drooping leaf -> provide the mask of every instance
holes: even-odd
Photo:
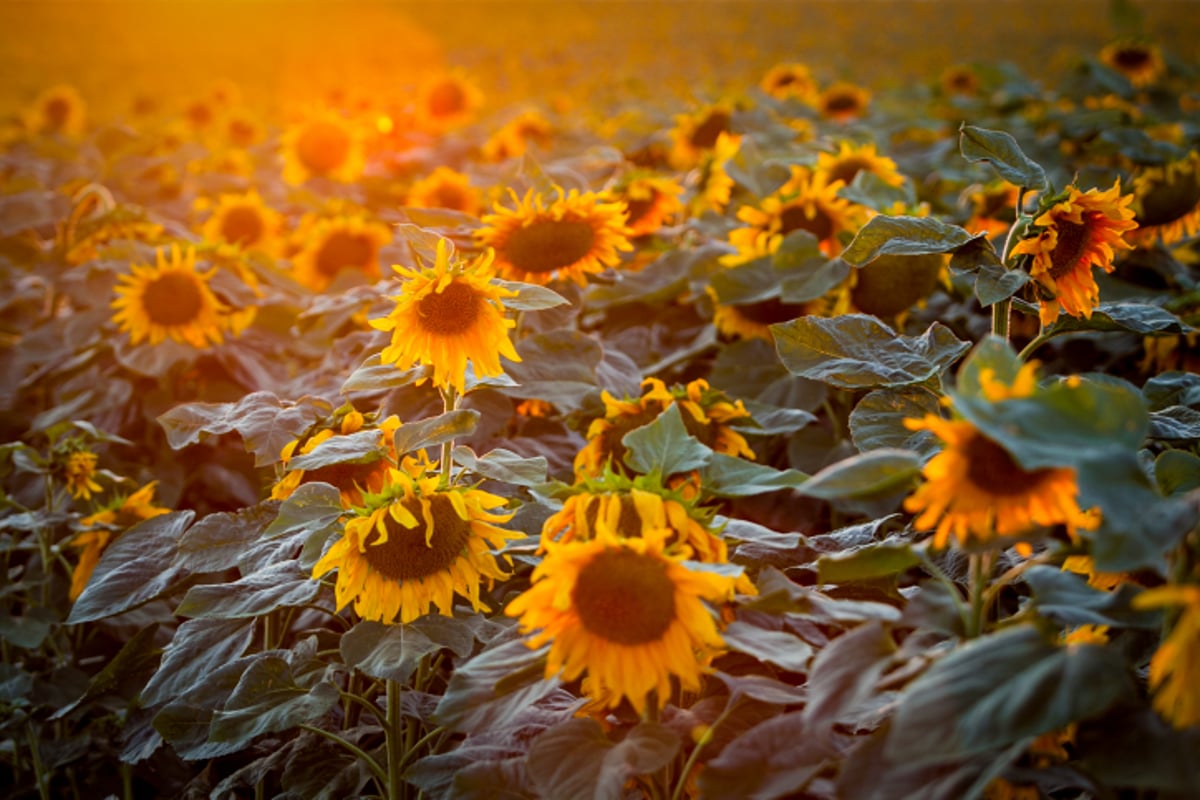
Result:
[[[1012,136],[1008,133],[964,124],[960,128],[960,149],[963,157],[970,162],[987,161],[1000,177],[1017,186],[1041,192],[1050,187],[1044,169],[1026,156]]]
[[[1046,332],[1051,335],[1079,331],[1126,331],[1145,335],[1162,334],[1180,334],[1189,332],[1191,328],[1174,314],[1156,305],[1127,301],[1115,302],[1101,302],[1089,318],[1061,315],[1054,325]]]
[[[632,778],[653,773],[665,766],[680,748],[680,741],[676,734],[657,723],[643,722],[634,727],[620,742],[610,742],[599,723],[592,719],[583,718],[568,720],[541,734],[532,744],[527,759],[529,775],[542,795],[548,797],[591,798],[595,800],[623,800],[626,782]]]
[[[1154,473],[1157,484],[1162,493],[1168,497],[1177,497],[1200,487],[1200,456],[1183,450],[1168,450],[1161,453],[1155,461]]]
[[[911,451],[886,448],[881,448],[844,459],[822,470],[797,487],[797,491],[808,496],[829,500],[862,498],[887,494],[904,488],[914,479],[921,469],[921,458]]]
[[[192,586],[174,612],[180,616],[194,618],[215,618],[222,619],[255,618],[283,608],[299,606],[312,601],[320,591],[320,584],[305,572],[294,560],[275,563],[235,581]]]
[[[338,488],[322,482],[314,482],[300,485],[286,500],[281,502],[276,518],[264,530],[263,535],[271,538],[288,536],[300,532],[317,532],[325,530],[335,523],[345,513]]]
[[[334,464],[362,464],[377,461],[381,455],[379,430],[361,430],[354,433],[334,436],[318,444],[311,452],[295,455],[288,461],[287,468],[291,470],[314,470]]]
[[[228,569],[238,564],[245,552],[277,518],[280,507],[279,501],[269,500],[235,512],[217,512],[207,515],[185,531],[180,540],[174,564],[194,573],[218,571]]]
[[[1112,592],[1093,589],[1082,575],[1041,565],[1029,568],[1023,576],[1033,591],[1033,607],[1043,615],[1065,625],[1104,625],[1127,628],[1155,628],[1161,625],[1161,614],[1158,610],[1140,611],[1133,608],[1131,601],[1141,590],[1130,584],[1123,584]]]
[[[535,311],[566,305],[569,301],[556,292],[546,287],[528,283],[507,281],[494,279],[493,283],[505,289],[516,292],[516,296],[502,298],[502,303],[506,308],[522,311]]]
[[[430,377],[432,370],[428,365],[419,365],[406,369],[400,369],[393,363],[384,364],[377,353],[370,356],[346,379],[341,388],[341,393],[384,391],[414,384]]]
[[[436,722],[456,730],[467,731],[503,728],[522,713],[524,709],[555,690],[559,684],[557,678],[544,678],[547,647],[531,650],[523,640],[518,639],[492,645],[455,669],[445,692],[435,711]]]
[[[142,692],[142,701],[149,706],[190,695],[196,686],[203,684],[216,669],[239,658],[253,641],[255,630],[254,620],[245,619],[192,619],[182,623],[163,652],[161,664]]]
[[[961,227],[943,222],[935,217],[890,216],[881,214],[870,219],[858,232],[853,240],[841,255],[842,260],[856,267],[860,267],[883,255],[919,255],[950,252],[986,234],[971,234]]]
[[[939,414],[939,396],[925,388],[915,387],[876,389],[862,398],[850,414],[849,425],[852,441],[860,451],[865,452],[883,449],[909,450],[923,457],[929,457],[940,449],[939,441],[932,432],[925,430],[910,431],[904,424],[905,419],[919,420],[928,414]]]
[[[165,431],[169,445],[176,450],[199,442],[208,436],[216,436],[235,431],[242,436],[247,450],[255,454],[255,466],[264,466],[278,462],[281,449],[296,438],[327,410],[320,402],[307,398],[299,403],[282,403],[272,392],[258,391],[247,395],[236,403],[191,403],[178,406],[159,416],[158,421]]]
[[[800,795],[805,787],[837,754],[820,735],[815,735],[802,712],[790,712],[766,720],[735,739],[723,749],[718,757],[710,761],[700,775],[698,782],[704,797],[713,800],[767,800]]]
[[[285,730],[320,718],[337,703],[339,696],[337,688],[329,682],[318,682],[310,689],[305,689],[296,683],[287,661],[281,657],[268,655],[255,661],[244,673],[225,706],[213,715],[210,731],[210,740],[219,743],[233,743],[244,746],[260,734]]]
[[[974,273],[974,292],[982,307],[988,307],[1015,294],[1023,286],[1030,281],[1030,276],[1026,271],[1019,269],[1007,269],[990,241],[981,237],[969,241],[955,250],[949,265],[952,272],[967,272]]]
[[[394,440],[396,452],[402,454],[429,447],[433,447],[458,437],[468,435],[473,431],[481,413],[473,409],[457,409],[434,417],[404,424],[396,431]]]
[[[489,451],[482,456],[478,456],[471,448],[464,446],[456,446],[453,453],[454,461],[484,477],[512,485],[529,487],[544,483],[547,477],[548,463],[546,458],[541,456],[525,457],[504,448],[496,448]]]
[[[422,659],[448,646],[459,658],[469,656],[475,639],[472,629],[461,619],[452,617],[428,616],[403,625],[386,625],[373,621],[361,621],[341,637],[339,645],[344,663],[372,677],[406,683]]]
[[[767,630],[745,622],[736,621],[729,624],[722,633],[726,645],[732,650],[750,655],[762,661],[792,672],[806,673],[813,654],[813,648],[795,635],[786,631]]]
[[[811,732],[828,730],[842,715],[870,696],[896,649],[887,626],[876,620],[859,625],[844,633],[818,652],[813,662],[808,681],[809,703],[801,714],[806,726]]]
[[[713,451],[707,464],[700,469],[702,487],[707,494],[725,497],[740,497],[751,496],[800,486],[808,479],[807,475],[794,469],[778,470],[769,466]]]
[[[626,461],[630,467],[645,474],[656,471],[663,476],[702,468],[710,461],[713,451],[687,432],[678,404],[673,404],[660,413],[654,421],[630,432],[621,441],[627,449]]]
[[[839,584],[876,578],[900,573],[919,563],[921,559],[907,542],[882,542],[834,554],[821,556],[818,562],[819,581],[823,584]]]
[[[1172,441],[1193,441],[1200,438],[1200,411],[1186,406],[1171,406],[1150,414],[1150,426],[1148,434],[1151,438]]]

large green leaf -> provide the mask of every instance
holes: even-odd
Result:
[[[798,376],[821,381],[842,388],[855,389],[923,383],[939,375],[970,347],[970,343],[959,340],[947,327],[935,322],[921,337],[902,336],[872,315],[851,314],[832,318],[807,317],[772,325],[778,355],[787,369]]]
[[[883,448],[853,456],[838,462],[822,470],[797,487],[797,491],[808,496],[829,500],[864,498],[883,495],[897,491],[909,485],[921,471],[921,458],[910,450]]]
[[[141,605],[164,593],[186,576],[186,571],[175,564],[178,543],[182,533],[194,519],[195,512],[187,510],[167,513],[144,521],[128,529],[105,549],[88,583],[72,608],[66,623],[75,624],[111,617]]]
[[[732,650],[750,655],[760,661],[768,663],[791,672],[804,673],[808,671],[809,663],[813,655],[813,648],[797,636],[787,631],[766,629],[740,621],[734,621],[728,625],[722,634],[726,645]]]
[[[878,621],[872,621],[857,626],[844,633],[818,652],[813,662],[808,681],[809,701],[803,712],[803,720],[811,733],[828,731],[837,720],[873,694],[877,681],[889,664],[896,649],[888,626]]]
[[[309,453],[294,455],[287,464],[288,470],[315,470],[323,467],[341,463],[360,464],[377,461],[382,455],[379,430],[359,430],[350,434],[334,436],[320,443]]]
[[[1154,473],[1156,482],[1161,492],[1168,497],[1179,496],[1200,487],[1200,456],[1184,450],[1168,450],[1161,453],[1155,461]]]
[[[853,240],[841,255],[843,260],[858,268],[883,255],[918,255],[950,252],[985,234],[971,234],[961,227],[943,222],[935,217],[922,217],[877,215],[869,220],[858,232]]]
[[[925,430],[914,431],[905,427],[904,420],[918,420],[929,414],[940,414],[939,396],[923,386],[876,389],[861,399],[850,414],[849,425],[852,441],[861,452],[885,449],[910,450],[926,458],[936,453],[940,448],[939,442],[932,432]]]
[[[396,452],[402,454],[429,447],[433,447],[462,436],[468,435],[474,430],[481,413],[472,409],[457,409],[434,417],[404,424],[396,431],[394,440]]]
[[[629,731],[621,741],[613,742],[605,734],[600,724],[589,717],[565,721],[541,734],[532,744],[527,759],[527,768],[532,781],[543,796],[600,800],[621,800],[626,797],[625,786],[631,778],[654,773],[671,761],[680,747],[679,736],[667,728],[654,722],[642,722]]]
[[[907,542],[883,542],[868,545],[834,554],[821,556],[818,561],[818,575],[821,584],[840,584],[898,574],[919,563],[921,559]]]
[[[625,461],[631,468],[644,474],[655,472],[662,476],[703,468],[710,461],[713,451],[687,432],[678,404],[672,404],[658,415],[654,421],[630,432],[621,440],[627,450]]]
[[[516,343],[516,349],[522,358],[522,362],[506,365],[506,371],[520,386],[500,391],[509,396],[540,399],[550,403],[566,413],[581,409],[590,396],[605,388],[619,396],[640,394],[640,376],[634,364],[630,370],[603,347],[597,339],[575,330],[562,329],[526,337]]]
[[[253,619],[192,619],[182,623],[163,652],[161,664],[142,692],[141,699],[144,704],[152,705],[187,696],[198,686],[207,682],[216,669],[238,659],[254,640],[255,626]]]
[[[338,689],[330,683],[321,681],[307,690],[297,684],[287,661],[283,657],[268,655],[256,660],[243,674],[224,708],[213,715],[210,731],[210,741],[218,743],[230,743],[244,746],[260,734],[280,731],[319,719],[339,701]]]
[[[1060,647],[1046,641],[1035,627],[1023,624],[967,643],[938,662],[905,689],[885,748],[889,759],[912,766],[948,762],[1001,749],[1025,739],[1064,728],[1071,723],[1097,715],[1117,703],[1136,696],[1137,689],[1122,656],[1108,648],[1092,645]]]
[[[990,241],[985,238],[975,238],[955,250],[949,265],[952,272],[965,272],[974,273],[974,292],[981,305],[986,308],[1013,295],[1030,280],[1029,273],[1020,269],[1007,269]]]
[[[393,363],[382,364],[379,354],[374,354],[366,359],[345,381],[341,388],[341,393],[383,391],[411,385],[429,377],[433,370],[427,365],[420,365],[407,369],[400,369]]]
[[[512,485],[529,487],[544,483],[547,478],[548,461],[544,456],[526,457],[503,448],[496,448],[489,451],[482,456],[478,456],[471,448],[464,446],[455,446],[453,454],[455,462],[484,477]]]
[[[249,394],[236,403],[191,403],[178,406],[158,417],[158,421],[164,429],[170,446],[175,450],[201,441],[208,436],[216,436],[235,431],[241,435],[247,449],[255,455],[255,466],[264,466],[278,462],[283,447],[296,438],[327,410],[321,402],[309,398],[297,403],[283,403],[271,392],[261,391]]]
[[[207,515],[185,531],[179,542],[175,564],[194,573],[220,571],[236,566],[247,550],[277,518],[280,507],[279,501],[270,500],[233,512],[217,512]]]
[[[1149,378],[1141,388],[1150,410],[1158,410],[1177,405],[1192,407],[1200,407],[1200,374],[1174,371],[1168,371]]]
[[[1061,315],[1058,320],[1047,332],[1051,335],[1079,331],[1126,331],[1146,335],[1187,333],[1192,329],[1172,313],[1156,305],[1126,301],[1118,302],[1101,302],[1089,318]]]
[[[960,149],[964,158],[970,162],[987,161],[1000,177],[1015,185],[1040,192],[1050,188],[1044,169],[1026,156],[1012,136],[1004,132],[963,124],[960,128]]]
[[[343,635],[339,644],[342,657],[348,667],[352,667],[372,677],[406,683],[425,656],[448,647],[459,659],[470,655],[475,639],[473,628],[461,618],[430,615],[403,625],[386,625],[373,621],[361,621]]]
[[[1142,590],[1126,583],[1111,592],[1093,589],[1081,575],[1047,566],[1035,566],[1027,570],[1023,577],[1033,591],[1033,607],[1043,615],[1065,625],[1103,625],[1152,629],[1162,626],[1161,611],[1140,611],[1132,608],[1132,599]]]
[[[803,473],[792,469],[782,470],[713,451],[707,464],[700,469],[702,487],[706,494],[723,497],[740,497],[751,496],[801,486],[809,477]]]
[[[735,739],[722,750],[719,756],[711,760],[700,774],[698,782],[704,797],[710,800],[770,800],[774,798],[803,796],[803,789],[837,754],[822,736],[815,735],[802,712],[790,712],[766,720]]]
[[[1170,441],[1192,441],[1200,439],[1200,411],[1186,406],[1171,406],[1164,409],[1150,413],[1150,426],[1148,434],[1151,438]]]
[[[275,563],[232,582],[192,585],[174,613],[182,617],[231,619],[259,617],[282,608],[301,606],[312,601],[320,591],[320,583],[312,579],[294,560]]]
[[[456,668],[435,712],[437,723],[461,731],[471,731],[503,728],[519,717],[526,708],[554,691],[559,685],[557,678],[544,678],[547,647],[531,650],[522,639],[490,644],[487,649]]]
[[[334,525],[345,512],[338,489],[326,483],[316,482],[301,485],[285,500],[281,503],[275,520],[269,524],[262,534],[267,537],[283,537],[302,532],[321,532]]]
[[[516,296],[502,298],[502,303],[506,308],[522,311],[537,311],[568,304],[568,300],[556,292],[546,287],[528,283],[507,281],[496,279],[492,282],[505,289],[516,292]]]

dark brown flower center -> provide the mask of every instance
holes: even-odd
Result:
[[[257,130],[250,122],[240,119],[233,119],[228,126],[228,134],[232,142],[236,145],[244,147],[253,143],[257,134]]]
[[[228,210],[223,217],[220,230],[222,238],[227,242],[233,244],[251,245],[257,243],[264,234],[264,226],[262,216],[254,207],[238,206]]]
[[[832,113],[836,113],[857,111],[860,108],[858,99],[855,95],[848,93],[840,93],[827,97],[823,105],[826,112]]]
[[[591,252],[595,239],[595,233],[589,222],[577,220],[539,220],[513,231],[504,247],[504,256],[518,269],[531,273],[547,273],[573,265]]]
[[[1200,177],[1194,167],[1185,172],[1177,173],[1172,180],[1163,179],[1151,185],[1140,197],[1142,209],[1137,218],[1139,225],[1148,226],[1157,226],[1171,223],[1188,214],[1200,204]]]
[[[808,313],[807,304],[785,303],[777,298],[771,298],[757,302],[735,305],[736,312],[743,318],[751,322],[764,325],[786,322],[795,319]]]
[[[327,483],[343,491],[349,491],[359,488],[369,488],[368,482],[380,469],[380,462],[376,460],[368,463],[340,463],[332,464],[305,471],[300,483],[303,484],[317,482]]]
[[[433,530],[430,540],[426,545],[426,524],[423,518],[420,498],[397,501],[417,518],[417,526],[410,528],[403,526],[389,515],[384,516],[388,539],[384,544],[376,544],[377,535],[366,543],[364,556],[375,570],[387,577],[399,581],[421,579],[446,570],[462,555],[471,536],[470,523],[458,516],[450,499],[442,495],[434,495],[426,499],[429,504]]]
[[[443,208],[461,211],[466,211],[469,206],[468,194],[459,186],[447,183],[443,183],[436,186],[435,190],[428,199],[432,207]]]
[[[302,164],[310,171],[317,174],[323,174],[333,171],[345,163],[349,155],[351,143],[348,133],[336,124],[321,119],[310,123],[304,128],[297,140],[297,155]]]
[[[619,509],[616,534],[625,538],[641,538],[643,530],[643,522],[638,512],[632,496],[626,495],[615,496]],[[594,531],[604,497],[589,497],[584,509],[584,518],[588,529]]]
[[[623,461],[628,448],[621,442],[626,434],[653,421],[663,409],[663,404],[658,401],[649,401],[640,412],[633,414],[622,414],[609,420],[610,428],[599,434],[602,456],[611,456],[613,470],[625,474],[630,474]]]
[[[849,156],[839,160],[829,172],[829,183],[840,179],[848,186],[859,172],[865,169],[869,170],[871,165],[868,159],[858,156]]]
[[[71,105],[65,98],[59,97],[53,97],[44,105],[44,116],[49,125],[52,130],[59,130],[64,127],[70,117]]]
[[[166,327],[186,325],[195,321],[203,306],[202,287],[197,276],[183,272],[171,271],[164,273],[150,281],[145,287],[142,300],[144,311],[151,322]]]
[[[366,270],[371,266],[375,253],[371,239],[365,235],[344,231],[333,231],[321,245],[315,261],[318,270],[321,274],[331,278],[337,275],[340,270],[347,268]]]
[[[483,300],[474,288],[462,281],[454,280],[440,292],[431,292],[417,302],[417,310],[422,328],[432,333],[447,336],[461,334],[471,329],[479,317]]]
[[[804,230],[810,232],[820,241],[824,241],[832,237],[834,230],[834,223],[830,216],[821,208],[815,208],[811,217],[806,214],[805,208],[801,205],[789,205],[784,208],[780,215],[780,228],[779,232],[785,236],[790,233],[797,230]]]
[[[1016,496],[1037,488],[1052,470],[1042,469],[1027,471],[1021,468],[1005,448],[979,433],[971,437],[966,446],[967,476],[971,483],[990,494],[1004,496]]]
[[[1081,224],[1065,220],[1058,220],[1055,224],[1057,235],[1056,245],[1050,255],[1052,264],[1049,273],[1053,279],[1058,280],[1072,272],[1077,266],[1080,259],[1084,254],[1088,240],[1088,226],[1086,222]]]
[[[214,118],[214,114],[212,108],[206,103],[202,101],[198,101],[189,105],[184,113],[193,127],[201,128],[206,127],[211,124]]]
[[[1151,59],[1150,52],[1144,48],[1138,47],[1125,47],[1117,50],[1114,55],[1114,62],[1120,69],[1133,71],[1145,66]]]
[[[631,199],[626,201],[627,215],[627,225],[634,226],[640,221],[655,207],[657,195],[652,193],[651,197],[644,199]]]
[[[783,88],[791,85],[797,82],[798,79],[796,75],[792,73],[784,73],[777,76],[774,81],[774,86],[778,88]]]
[[[621,548],[606,550],[598,554],[581,569],[571,593],[572,602],[582,624],[590,633],[617,644],[634,646],[659,641],[675,620],[675,586],[667,572],[667,565],[658,559]]]
[[[466,104],[466,96],[462,89],[455,81],[445,81],[438,84],[430,93],[428,100],[428,110],[433,116],[440,117],[451,116],[461,112]]]
[[[714,147],[720,134],[730,130],[731,117],[726,111],[711,111],[693,130],[689,139],[689,144],[695,148],[707,149]]]

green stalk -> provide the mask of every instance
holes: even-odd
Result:
[[[988,599],[986,590],[991,564],[991,552],[987,553],[972,553],[969,557],[970,612],[966,634],[969,639],[976,638],[982,634],[984,626]]]
[[[441,486],[448,487],[451,483],[453,438],[441,444]],[[459,398],[453,386],[446,385],[441,391],[445,413],[449,413],[457,408]]]
[[[1037,349],[1052,338],[1052,335],[1048,335],[1044,329],[1022,349],[1018,355],[1018,359],[1023,362]]]
[[[26,732],[30,748],[35,780],[41,800],[49,800],[50,796],[48,784],[49,776],[45,774],[44,765],[41,759],[38,743],[31,721],[26,721]]]
[[[402,771],[404,756],[404,739],[405,733],[401,710],[402,688],[398,681],[389,679],[386,683],[386,702],[387,706],[386,719],[387,778],[387,800],[400,800],[402,783],[400,776]]]
[[[967,608],[960,597],[958,584],[933,562],[924,548],[916,549],[924,567],[934,578],[945,586],[954,605],[957,613],[963,624],[964,630],[970,630],[971,624]]]
[[[1009,336],[1011,307],[1012,303],[1011,298],[1005,298],[992,306],[992,334],[1008,342]],[[1023,207],[1026,189],[1020,186],[1014,212],[1014,222],[1009,230],[1002,250],[1001,261],[1006,269],[1012,269],[1008,262],[1012,248],[1015,244],[1014,237],[1020,225],[1023,213]]]
[[[365,764],[376,780],[382,792],[386,792],[389,777],[376,760],[352,742],[336,734],[302,722],[297,727],[320,735],[341,746],[354,754]]]
[[[736,703],[727,703],[726,707],[708,728],[687,759],[670,796],[670,800],[680,800],[685,789],[688,777],[695,765],[700,753],[711,740],[716,730],[734,710]]]

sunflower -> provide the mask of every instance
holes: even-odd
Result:
[[[1054,203],[1033,220],[1038,233],[1021,241],[1013,248],[1012,253],[1030,255],[1034,260],[1029,274],[1053,299],[1041,301],[1040,316],[1043,326],[1053,324],[1061,310],[1072,316],[1088,318],[1099,302],[1099,290],[1092,273],[1093,265],[1111,273],[1114,251],[1133,249],[1123,236],[1137,227],[1131,205],[1133,195],[1120,196],[1120,185],[1118,180],[1109,190],[1092,189],[1082,193],[1070,186],[1064,198]]]
[[[398,266],[392,267],[404,280],[401,294],[393,298],[397,304],[388,316],[369,322],[375,329],[392,332],[391,343],[381,352],[381,361],[405,369],[417,363],[433,367],[433,384],[442,388],[453,386],[461,396],[464,391],[468,358],[478,377],[502,375],[500,356],[516,361],[521,361],[509,337],[509,329],[515,327],[515,322],[505,318],[503,298],[515,296],[515,292],[494,284],[491,251],[471,262],[451,264],[448,240],[442,239],[438,244],[435,265],[414,270]]]
[[[116,311],[112,317],[120,330],[128,332],[134,346],[147,339],[154,346],[168,338],[200,349],[223,342],[223,332],[229,328],[228,309],[209,288],[209,281],[217,268],[202,272],[195,271],[195,249],[189,246],[182,254],[178,243],[170,247],[170,261],[165,255],[166,248],[158,248],[156,265],[131,265],[131,273],[119,276],[116,290],[117,298],[110,304]]]
[[[847,186],[851,184],[858,173],[864,171],[875,175],[888,185],[900,187],[906,179],[898,172],[896,163],[890,158],[878,154],[874,143],[869,142],[857,146],[848,141],[839,141],[836,153],[822,152],[818,154],[815,171],[825,174],[828,184],[840,180]]]
[[[103,552],[117,532],[147,519],[168,513],[170,509],[153,505],[153,494],[158,481],[152,481],[126,497],[117,497],[100,510],[80,520],[83,530],[70,541],[69,546],[81,551],[78,563],[73,571],[69,599],[73,601],[79,597],[89,580]]]
[[[624,201],[627,211],[627,222],[630,237],[646,236],[656,232],[668,221],[681,214],[684,209],[679,197],[685,190],[674,178],[656,176],[638,171],[626,177],[614,190],[615,196]]]
[[[471,185],[469,176],[445,166],[438,166],[427,176],[415,182],[409,189],[406,205],[421,208],[442,208],[454,210],[476,217],[483,208],[483,191]]]
[[[684,386],[667,387],[664,382],[656,378],[647,378],[642,382],[643,392],[639,398],[616,399],[607,390],[601,393],[606,415],[592,421],[587,432],[588,443],[574,458],[574,467],[577,480],[599,477],[608,464],[614,472],[633,474],[624,461],[626,450],[622,442],[626,434],[651,422],[664,410],[675,403],[679,405],[683,421],[688,433],[714,450],[723,454],[753,460],[755,456],[744,437],[731,427],[739,423],[750,423],[753,419],[741,400],[732,400],[724,392],[712,389],[704,379],[697,379]]]
[[[457,71],[433,76],[419,86],[416,103],[416,119],[423,129],[438,132],[460,126],[471,120],[483,102],[483,95],[477,86],[462,73]]]
[[[285,445],[281,452],[283,475],[271,488],[270,499],[283,500],[291,496],[300,485],[315,482],[327,483],[339,489],[343,505],[348,508],[363,503],[363,491],[379,492],[382,488],[389,466],[397,461],[394,446],[394,437],[401,424],[397,416],[392,415],[378,423],[380,452],[377,457],[363,462],[351,462],[335,463],[309,470],[287,468],[294,456],[310,454],[320,445],[340,435],[344,436],[370,429],[363,414],[352,410],[331,419],[328,427],[313,430]]]
[[[670,163],[677,169],[686,170],[697,166],[705,154],[713,150],[722,134],[732,135],[733,108],[731,103],[723,102],[703,107],[689,114],[676,115],[676,124],[670,133],[673,145],[670,155]]]
[[[921,255],[887,254],[879,256],[867,264],[852,271],[850,282],[851,314],[854,310],[883,318],[900,315],[914,305],[928,298],[941,281],[947,278],[950,255],[934,253]]]
[[[697,169],[696,193],[691,202],[693,215],[706,210],[722,214],[730,201],[734,182],[725,168],[738,152],[741,142],[740,136],[722,132],[718,137],[713,149],[702,157]]]
[[[531,143],[543,148],[549,145],[553,131],[553,125],[537,110],[527,110],[507,122],[488,138],[481,147],[481,154],[484,160],[491,162],[498,162],[519,157],[525,153]]]
[[[381,278],[379,255],[380,249],[392,240],[392,232],[388,226],[357,215],[345,215],[317,220],[307,227],[304,246],[293,261],[296,280],[316,292],[321,292],[328,288],[344,269],[360,273],[370,282]]]
[[[1186,157],[1173,161],[1166,165],[1142,168],[1134,177],[1132,186],[1134,218],[1140,227],[1127,237],[1139,245],[1151,246],[1157,241],[1168,247],[1188,237],[1195,236],[1200,229],[1200,153],[1193,150]]]
[[[78,450],[68,454],[63,469],[63,478],[68,489],[74,499],[90,500],[93,494],[102,491],[102,487],[95,481],[96,467],[98,455],[88,450]]]
[[[838,122],[847,122],[855,119],[865,114],[871,98],[870,92],[863,88],[848,82],[840,81],[832,84],[820,93],[817,102],[818,109],[823,117]]]
[[[1135,88],[1142,88],[1155,82],[1165,72],[1166,66],[1159,48],[1151,44],[1134,41],[1117,41],[1109,44],[1101,49],[1099,57],[1104,64],[1126,77]]]
[[[222,194],[212,214],[202,227],[201,233],[209,241],[234,245],[247,250],[256,250],[267,253],[273,253],[278,243],[277,239],[282,219],[279,213],[266,206],[257,191],[253,189],[244,194]]]
[[[1015,209],[1019,196],[1020,188],[1006,181],[998,180],[982,185],[974,185],[964,192],[963,199],[971,205],[971,216],[962,226],[970,233],[986,233],[989,238],[1007,233],[1015,217]]]
[[[806,65],[794,62],[777,64],[769,69],[760,81],[759,87],[763,93],[778,100],[794,99],[810,105],[816,102],[818,94],[817,85]]]
[[[685,566],[686,547],[670,555],[666,550],[667,529],[646,527],[639,538],[623,539],[605,524],[597,524],[590,541],[546,542],[546,556],[533,572],[533,586],[510,603],[504,613],[518,618],[521,631],[533,634],[527,642],[532,649],[551,642],[544,677],[571,681],[583,676],[582,689],[599,705],[615,708],[626,697],[640,715],[652,701],[661,708],[670,696],[673,676],[686,691],[698,691],[707,662],[724,648],[714,615],[703,601],[720,602],[733,596],[735,579],[710,572],[692,571]]]
[[[785,302],[776,297],[748,303],[724,304],[717,301],[715,292],[709,286],[710,294],[714,299],[714,313],[713,322],[719,332],[732,339],[759,339],[770,342],[775,341],[769,326],[774,324],[786,322],[805,316],[829,316],[829,305],[824,299],[795,303]]]
[[[624,206],[620,203],[604,201],[594,193],[581,193],[573,189],[565,195],[558,189],[558,196],[547,205],[543,196],[531,189],[521,200],[510,190],[515,207],[511,209],[496,204],[494,212],[483,217],[484,227],[475,234],[482,246],[494,248],[497,265],[501,276],[507,279],[544,285],[555,278],[572,280],[580,286],[586,285],[586,275],[614,266],[621,260],[618,252],[631,250]]]
[[[1167,585],[1145,591],[1134,598],[1133,605],[1139,609],[1150,609],[1168,606],[1182,606],[1182,610],[1165,640],[1161,642],[1151,660],[1149,670],[1149,683],[1154,692],[1153,704],[1156,710],[1175,727],[1181,729],[1200,725],[1200,696],[1194,688],[1200,684],[1200,585]]]
[[[958,64],[947,67],[940,75],[939,84],[944,95],[974,96],[980,91],[980,80],[975,71],[967,65]]]
[[[236,109],[228,112],[222,120],[223,129],[228,142],[235,147],[242,148],[248,148],[261,142],[265,137],[265,132],[260,121],[248,111]]]
[[[522,536],[495,526],[509,520],[513,515],[491,511],[505,504],[504,498],[480,490],[460,487],[438,487],[441,479],[431,464],[408,457],[400,469],[389,468],[381,492],[365,494],[363,506],[352,509],[341,536],[312,568],[315,579],[337,568],[335,595],[338,610],[352,602],[359,618],[388,624],[407,623],[430,612],[431,606],[444,616],[452,616],[455,594],[467,599],[475,611],[489,611],[480,598],[481,583],[509,577],[490,550]]]
[[[1021,467],[1002,444],[984,435],[969,421],[928,414],[922,419],[905,419],[905,426],[911,430],[929,430],[944,442],[944,449],[927,462],[922,472],[926,481],[903,502],[906,511],[919,514],[913,525],[926,529],[935,526],[934,547],[944,547],[952,534],[962,546],[975,542],[1018,537],[1039,526],[1065,525],[1073,539],[1078,529],[1093,530],[1099,523],[1098,513],[1081,511],[1075,499],[1079,492],[1074,468],[1047,467],[1028,470]],[[1032,396],[1036,388],[1036,362],[1024,364],[1010,386],[984,374],[984,396],[992,402]]]
[[[282,143],[284,158],[284,180],[291,185],[298,185],[313,177],[322,177],[345,183],[359,178],[363,168],[363,148],[359,131],[348,121],[334,113],[323,113],[311,117],[291,127],[283,134]]]
[[[72,265],[80,265],[96,259],[112,243],[118,241],[131,241],[155,244],[164,240],[164,227],[148,219],[144,210],[136,207],[115,205],[97,214],[98,198],[93,194],[86,197],[75,196],[76,204],[65,224],[61,225],[56,238],[63,251],[65,261]]]
[[[25,123],[27,128],[35,133],[47,133],[77,136],[83,133],[86,125],[86,105],[80,93],[72,85],[60,84],[49,88],[39,94],[25,113]]]
[[[737,218],[749,226],[729,231],[729,243],[740,249],[753,247],[763,234],[784,236],[796,230],[806,230],[816,237],[822,253],[832,257],[841,251],[838,234],[856,231],[863,221],[864,209],[839,196],[837,191],[845,185],[841,180],[830,180],[827,174],[799,165],[792,165],[790,179],[774,193],[762,199],[758,206],[742,206],[737,213]]]

